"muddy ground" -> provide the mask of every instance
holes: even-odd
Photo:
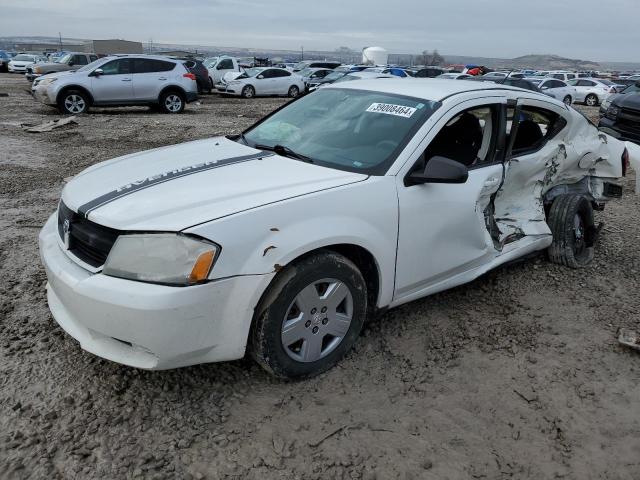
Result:
[[[597,216],[605,225],[594,263],[586,269],[574,271],[548,263],[543,256],[496,270],[472,283],[395,309],[367,325],[355,349],[338,367],[310,381],[290,383],[275,380],[249,360],[191,367],[175,371],[148,372],[117,365],[85,353],[53,320],[46,306],[45,275],[38,258],[37,233],[55,207],[66,178],[97,162],[131,152],[240,130],[285,101],[275,98],[246,101],[208,96],[176,117],[139,108],[97,110],[79,118],[79,124],[47,133],[25,133],[19,124],[59,118],[58,113],[31,100],[23,77],[0,73],[0,121],[0,478],[152,478],[327,479],[592,478],[623,479],[640,478],[640,354],[618,346],[615,333],[619,327],[640,328],[640,198],[632,194],[632,179],[625,180],[625,197]]]

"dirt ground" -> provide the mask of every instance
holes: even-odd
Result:
[[[576,271],[550,264],[543,256],[493,271],[472,283],[392,310],[366,327],[355,349],[338,367],[314,379],[294,384],[275,380],[250,360],[197,366],[174,371],[148,372],[120,366],[87,353],[53,321],[46,304],[44,271],[39,260],[37,241],[38,230],[56,207],[64,179],[97,162],[135,151],[238,131],[285,101],[277,98],[245,100],[204,96],[202,104],[189,106],[184,115],[164,115],[142,108],[96,110],[78,119],[79,124],[44,133],[26,133],[19,124],[60,118],[56,112],[35,102],[27,93],[28,83],[20,76],[0,74],[0,124],[0,477],[32,479],[200,478],[277,479],[495,479],[510,478],[623,479],[640,478],[640,355],[617,345],[616,332],[619,327],[640,329],[640,198],[632,194],[632,177],[625,180],[625,197],[597,215],[606,224],[592,266]]]

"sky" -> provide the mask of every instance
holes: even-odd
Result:
[[[382,46],[392,53],[418,53],[424,50],[438,49],[442,54],[510,58],[530,54],[555,54],[571,58],[600,61],[640,61],[639,0],[362,0],[18,0],[0,0],[0,36],[57,36],[60,31],[64,37],[96,39],[115,38],[160,43],[299,50],[333,50],[343,45],[358,51],[365,46]]]

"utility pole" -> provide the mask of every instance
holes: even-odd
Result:
[[[304,60],[304,48],[305,47],[301,46],[301,61]]]
[[[60,51],[64,50],[63,49],[62,45],[62,41],[61,32],[59,32],[59,41]]]

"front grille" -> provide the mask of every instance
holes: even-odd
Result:
[[[120,232],[114,229],[102,226],[90,221],[67,207],[60,201],[58,212],[58,228],[59,234],[62,240],[68,247],[68,251],[84,262],[94,267],[99,267],[103,265]],[[65,241],[65,222],[68,222],[68,241]]]
[[[640,133],[640,111],[626,108],[622,108],[618,115],[617,122],[623,129],[637,133]]]

